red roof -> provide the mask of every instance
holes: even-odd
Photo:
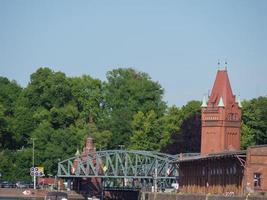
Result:
[[[41,185],[50,185],[55,184],[55,179],[53,178],[38,178],[38,184]]]
[[[227,107],[235,103],[235,96],[233,95],[230,83],[228,76],[227,70],[218,70],[217,73],[216,77],[212,90],[208,103],[209,108],[210,107],[217,106],[221,97],[222,97],[224,105],[225,106]]]

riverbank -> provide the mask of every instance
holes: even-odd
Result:
[[[47,192],[51,192],[51,190],[47,190],[37,189],[36,190],[32,189],[26,189],[8,188],[0,188],[0,197],[20,198],[32,198],[40,200],[38,199],[44,199],[45,195]],[[69,199],[76,200],[80,200],[85,199],[83,196],[73,191],[63,191],[66,192],[68,195]]]
[[[203,194],[196,194],[198,193],[192,194],[188,194],[182,193],[184,194],[178,193],[159,193],[145,192],[141,192],[139,200],[267,200],[267,196],[262,195],[250,194],[242,196],[231,196],[221,195]]]

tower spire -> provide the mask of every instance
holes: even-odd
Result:
[[[207,105],[205,109],[201,109],[202,116],[201,119],[202,121],[201,126],[201,154],[205,155],[218,152],[227,151],[240,150],[240,146],[241,108],[241,104],[239,98],[237,103],[237,98],[233,95],[228,75],[227,70],[218,70],[215,80]],[[203,97],[202,107],[205,106],[205,100]]]
[[[222,98],[224,106],[233,105],[231,104],[235,103],[235,98],[232,92],[232,91],[227,71],[222,70],[218,70],[217,73],[213,87],[211,93],[208,103],[208,107],[210,105],[219,105],[220,97]]]

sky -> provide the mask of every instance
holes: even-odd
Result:
[[[170,105],[182,106],[191,100],[200,100],[211,89],[218,69],[224,69],[226,60],[228,73],[234,94],[239,95],[242,100],[254,98],[267,95],[267,0],[140,0],[44,0],[0,0],[0,75],[16,81],[25,88],[30,80],[30,75],[40,67],[49,67],[55,71],[62,71],[68,76],[79,76],[86,74],[104,81],[108,71],[119,67],[126,68],[131,67],[139,71],[148,73],[153,81],[158,81],[164,89],[164,100]],[[221,65],[216,65],[220,59]]]

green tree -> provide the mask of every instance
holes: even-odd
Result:
[[[22,88],[14,81],[9,81],[7,78],[3,77],[0,76],[0,103],[4,106],[5,112],[4,114],[7,116],[13,116],[14,109],[14,105],[22,90]]]
[[[145,114],[140,111],[135,115],[133,120],[132,123],[133,134],[130,138],[130,143],[129,147],[130,149],[143,150],[148,150],[152,151],[156,150],[160,150],[160,142],[162,138],[162,124],[161,126],[160,121],[157,117],[156,113],[152,110]]]
[[[255,145],[256,143],[255,139],[255,135],[253,133],[253,129],[247,125],[242,122],[241,125],[241,147],[242,149],[246,149],[248,147],[252,145]]]
[[[103,103],[103,98],[102,83],[101,81],[97,79],[93,79],[93,78],[87,75],[83,75],[82,77],[75,77],[70,79],[71,83],[71,87],[73,98],[75,102],[79,112],[81,113],[81,116],[85,122],[89,122],[90,120],[96,122],[97,122],[102,112],[102,108],[101,106]]]
[[[104,105],[107,109],[108,113],[104,123],[105,129],[111,131],[113,136],[110,145],[111,147],[116,148],[120,145],[123,144],[127,146],[129,143],[129,139],[132,134],[132,130],[131,123],[135,114],[139,111],[146,113],[153,109],[157,116],[162,116],[167,105],[162,100],[163,90],[159,83],[152,81],[150,77],[146,73],[138,72],[131,68],[125,69],[120,68],[107,72],[107,81],[104,88]]]
[[[2,77],[0,77],[0,150],[4,148],[13,149],[14,149],[18,146],[17,141],[17,135],[15,130],[14,129],[14,116],[15,104],[22,90],[22,88],[14,81],[10,81],[6,78]]]
[[[94,139],[95,143],[95,146],[97,150],[103,150],[108,149],[110,141],[112,137],[112,133],[110,131],[106,130],[102,131],[95,131],[92,135]]]
[[[73,124],[75,124],[76,119],[78,119],[79,115],[79,113],[76,106],[75,106],[71,104],[68,104],[63,107],[58,108],[54,107],[50,110],[51,124],[52,125],[54,129],[64,128],[68,127]]]
[[[14,180],[16,175],[14,172],[15,172],[15,168],[14,164],[15,160],[15,156],[13,152],[12,154],[12,151],[8,149],[6,149],[0,152],[0,161],[1,159],[0,166],[0,171],[2,175],[2,179],[10,181],[10,180]]]
[[[79,148],[84,137],[86,133],[86,130],[82,130],[72,126],[62,129],[54,129],[49,122],[44,122],[38,125],[38,126],[33,132],[32,137],[36,139],[35,143],[36,159],[36,164],[45,167],[46,174],[47,173],[55,175],[57,171],[57,164],[59,160],[63,160],[72,156],[73,156],[77,148]]]
[[[258,145],[267,143],[267,97],[259,97],[253,99],[249,101],[243,101],[242,104],[243,105],[242,112],[242,123],[241,138],[241,142],[242,148],[245,148],[251,145],[257,144]]]
[[[66,77],[64,73],[60,72],[53,72],[51,69],[47,68],[39,68],[36,72],[31,75],[31,79],[29,84],[25,90],[25,96],[28,98],[29,102],[29,106],[33,108],[43,107],[49,110],[53,107],[61,107],[63,106],[70,101],[72,97],[71,94],[71,88],[69,80]]]
[[[187,104],[180,109],[175,109],[176,112],[174,112],[172,118],[176,120],[171,120],[172,127],[175,127],[175,123],[177,125],[177,129],[172,129],[170,133],[170,138],[169,143],[168,143],[162,147],[161,151],[168,153],[173,154],[188,152],[200,152],[200,146],[201,134],[200,136],[201,128],[201,102],[197,101],[189,101]],[[168,123],[167,122],[164,126],[165,127],[169,127]]]
[[[173,142],[171,137],[173,133],[177,133],[180,129],[180,127],[182,123],[182,114],[181,109],[175,106],[170,106],[172,107],[168,107],[166,113],[160,119],[161,123],[163,126],[162,138],[161,143],[161,149],[163,149],[169,144]]]
[[[94,139],[94,146],[95,146],[97,150],[102,150],[107,149],[109,148],[109,144],[112,137],[112,133],[108,130],[100,130],[96,125],[96,123],[91,120],[88,124],[88,131],[84,138],[82,147],[83,146],[86,144],[84,142],[88,136],[88,135]]]
[[[15,106],[14,116],[13,123],[12,125],[15,133],[16,143],[16,147],[18,148],[25,147],[28,145],[28,141],[30,137],[33,130],[35,129],[36,125],[36,124],[33,117],[33,113],[34,113],[33,109],[27,106],[27,99],[23,97],[23,91],[22,93],[18,99]]]
[[[7,120],[5,116],[5,112],[4,108],[0,103],[0,149],[4,149],[10,147],[11,144],[10,143],[12,140],[12,136],[9,131],[8,128],[8,124]]]

